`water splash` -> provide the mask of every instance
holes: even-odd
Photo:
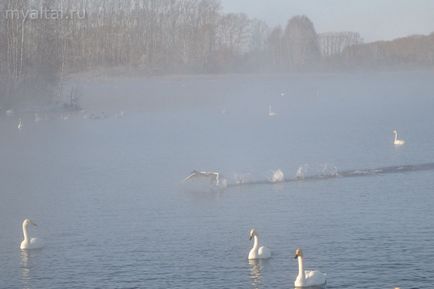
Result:
[[[309,170],[309,166],[308,164],[304,164],[304,165],[299,166],[296,172],[295,177],[298,180],[304,180],[305,176],[307,176],[307,174]]]
[[[282,170],[280,169],[278,169],[272,172],[272,176],[269,178],[270,182],[275,183],[284,182],[285,180],[284,174]]]
[[[249,183],[251,178],[251,177],[250,173],[243,173],[239,174],[235,173],[234,176],[235,183],[240,185],[242,184]]]
[[[338,170],[337,167],[326,164],[323,164],[322,166],[320,175],[324,177],[335,177],[339,176]]]
[[[271,178],[260,180],[254,180],[249,182],[239,183],[228,183],[227,187],[230,187],[246,185],[271,184],[276,183],[277,174],[275,178],[273,178],[276,172],[280,171],[282,177],[280,182],[297,182],[302,180],[305,181],[313,181],[337,178],[357,177],[372,176],[380,176],[385,174],[404,173],[423,171],[434,171],[434,162],[430,163],[426,163],[405,165],[390,166],[374,168],[345,170],[339,171],[335,166],[327,165],[322,165],[319,171],[319,173],[307,174],[307,170],[311,167],[307,165],[300,166],[297,170],[296,175],[292,178],[284,178],[284,174],[280,169],[273,172],[273,176]]]

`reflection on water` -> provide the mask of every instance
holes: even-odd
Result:
[[[434,218],[434,164],[420,164],[434,161],[433,109],[434,104],[432,75],[381,75],[368,76],[285,76],[232,79],[218,77],[215,95],[228,95],[228,102],[216,104],[228,108],[227,117],[221,118],[219,109],[210,106],[158,111],[148,113],[130,112],[121,121],[115,117],[96,120],[70,116],[68,121],[57,119],[35,121],[23,119],[24,128],[19,133],[16,121],[2,116],[0,122],[0,257],[0,288],[187,288],[191,289],[250,288],[293,288],[297,265],[283,256],[291,247],[300,246],[311,252],[313,265],[329,274],[329,288],[394,288],[391,284],[399,284],[401,288],[431,288],[434,283],[434,228],[428,220]],[[55,248],[20,253],[17,247],[22,237],[19,223],[25,215],[37,219],[44,229],[44,238],[52,240]],[[253,226],[265,229],[275,256],[272,260],[246,263],[245,232]],[[209,182],[182,184],[182,180],[193,168],[223,172],[238,187],[212,193]],[[262,110],[270,103],[268,89],[291,91],[281,101],[278,118],[267,119]],[[267,170],[281,168],[288,183],[263,186],[247,185],[254,182],[269,184]],[[200,77],[188,83],[198,88],[191,91],[194,98],[203,100],[210,80]],[[397,151],[390,141],[390,130],[396,127],[404,133],[409,142]],[[321,99],[313,99],[307,90],[314,83],[321,87]],[[324,162],[340,168],[336,177],[333,170],[322,172]],[[158,82],[149,95],[167,87]],[[233,177],[235,172],[251,173],[250,177]],[[295,174],[300,164],[310,164],[302,167],[297,179]],[[126,87],[134,83],[120,79]],[[181,103],[182,96],[173,98]]]
[[[326,287],[327,284],[323,284],[325,285],[317,286],[301,287],[294,287],[294,289],[326,289],[327,285]]]
[[[20,255],[21,253],[21,274],[22,284],[22,288],[25,289],[31,288],[30,283],[31,280],[30,273],[29,254],[30,253],[26,250],[21,250]]]
[[[251,280],[252,288],[257,289],[261,288],[262,282],[262,276],[261,272],[262,268],[261,260],[248,260],[250,265],[251,270],[250,271],[250,276]]]

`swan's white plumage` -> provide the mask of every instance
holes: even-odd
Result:
[[[405,140],[399,139],[398,140],[398,135],[397,130],[395,130],[393,131],[394,137],[394,145],[398,146],[401,145],[405,144]]]
[[[311,271],[309,270],[304,270],[303,259],[303,254],[301,250],[302,249],[297,249],[296,252],[295,256],[298,260],[299,270],[299,272],[293,285],[297,288],[306,287],[320,287],[325,286],[327,282],[326,278],[326,274],[316,270]]]
[[[254,242],[253,246],[249,252],[248,257],[249,260],[260,259],[267,259],[271,257],[271,250],[264,246],[259,246],[259,242],[258,235],[255,229],[251,229],[250,234],[250,240],[253,238]]]
[[[41,248],[45,245],[44,244],[42,240],[38,238],[30,238],[29,235],[28,230],[28,226],[31,224],[35,226],[37,226],[29,219],[25,219],[22,224],[23,234],[24,238],[20,245],[20,249],[24,250],[33,249],[37,249]]]
[[[193,170],[191,174],[184,179],[183,182],[186,182],[193,178],[201,177],[205,177],[210,178],[211,182],[212,183],[217,186],[221,185],[220,184],[220,174],[219,172],[215,172],[201,171]]]
[[[262,247],[259,247],[258,252],[258,256],[261,256],[259,257],[263,259],[267,258],[270,258],[271,256],[271,250],[268,248],[264,246],[260,246]]]

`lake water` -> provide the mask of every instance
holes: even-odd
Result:
[[[17,130],[17,117],[0,117],[0,288],[292,288],[298,269],[294,254],[296,247],[303,248],[306,267],[327,273],[328,288],[431,288],[434,283],[434,170],[359,177],[233,187],[222,192],[186,187],[180,183],[193,169],[218,170],[232,182],[236,174],[247,175],[250,181],[266,179],[279,167],[287,177],[293,177],[301,164],[312,174],[320,173],[326,167],[342,170],[434,162],[434,74],[430,72],[338,75],[211,76],[203,77],[117,78],[75,81],[80,84],[86,109],[109,116],[102,119],[87,119],[80,115],[71,115],[66,121],[57,115],[50,116],[50,120],[32,121],[32,114],[23,115],[23,129]],[[31,234],[44,239],[46,245],[42,250],[21,252],[18,247],[22,239],[21,222],[27,216],[39,225],[31,228]],[[249,264],[247,256],[251,246],[248,233],[253,226],[259,232],[261,242],[273,251],[271,260]],[[392,143],[392,131],[395,127],[406,143],[397,149]],[[278,115],[267,117],[269,103]],[[123,118],[112,117],[117,110],[126,111]]]

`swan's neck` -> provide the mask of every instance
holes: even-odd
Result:
[[[28,229],[27,225],[22,224],[24,225],[22,227],[23,231],[24,241],[29,242],[29,238]]]
[[[397,132],[394,132],[394,141],[396,142],[398,138]]]
[[[252,250],[253,248],[256,252],[259,248],[259,241],[257,236],[255,234],[254,238],[254,242]]]
[[[300,256],[298,256],[298,260],[299,272],[297,279],[302,280],[306,279],[305,278],[305,275],[303,262],[303,258]]]

